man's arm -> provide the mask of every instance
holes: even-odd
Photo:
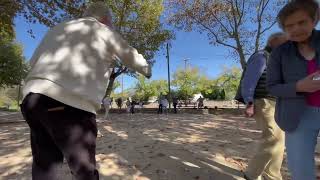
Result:
[[[241,83],[241,90],[242,96],[246,104],[250,103],[248,102],[253,102],[254,98],[254,94],[256,87],[257,84],[260,78],[266,67],[266,58],[264,54],[262,53],[258,53],[254,55],[247,61],[249,62],[247,65],[245,73]]]
[[[120,60],[125,66],[142,74],[148,78],[151,77],[151,67],[144,58],[141,54],[139,54],[137,50],[129,45],[119,34],[113,31],[110,31],[113,33],[108,40],[109,44],[108,45],[112,53],[117,56]]]

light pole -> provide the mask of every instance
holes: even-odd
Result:
[[[124,96],[124,91],[123,93],[124,89],[124,83],[123,78],[124,74],[122,74],[121,79],[122,83],[121,81],[122,90],[121,95],[122,93],[122,99]]]
[[[169,104],[169,109],[171,109],[171,94],[170,79],[170,65],[169,50],[169,46],[168,42],[166,47],[167,51],[167,57],[166,55],[167,59],[168,74],[168,96],[169,94],[168,98]]]
[[[19,78],[18,91],[17,102],[19,108],[20,100],[21,86],[22,76],[21,78],[21,73],[20,71]],[[22,59],[19,64],[19,69],[21,72],[22,64]]]
[[[187,61],[191,59],[188,58],[185,58],[183,61],[185,62],[185,66],[184,77],[184,86],[183,84],[184,88],[186,86],[187,72]],[[185,96],[185,105],[187,108],[187,96]]]

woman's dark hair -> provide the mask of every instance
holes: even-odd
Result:
[[[302,10],[306,12],[314,21],[318,20],[319,16],[319,4],[314,0],[293,0],[289,2],[280,10],[280,11],[277,16],[277,20],[280,27],[281,28],[283,29],[284,27],[284,23],[287,18],[287,17],[291,15],[297,11]]]

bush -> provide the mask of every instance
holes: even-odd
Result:
[[[6,109],[11,109],[15,110],[19,109],[19,106],[17,101],[18,93],[18,88],[16,87],[12,87],[14,88],[4,88],[0,89],[0,107],[2,107]],[[20,98],[22,97],[20,94]],[[21,103],[21,98],[20,101]]]

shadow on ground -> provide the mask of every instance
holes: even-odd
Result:
[[[141,180],[145,179],[160,180],[225,180],[242,179],[240,170],[245,168],[249,158],[253,155],[255,147],[255,142],[259,141],[260,132],[255,129],[255,124],[254,120],[245,118],[238,113],[232,114],[207,115],[185,114],[172,114],[166,115],[144,114],[138,114],[133,115],[123,114],[111,114],[108,120],[105,120],[98,123],[101,132],[103,136],[98,138],[97,143],[97,155],[98,167],[101,175],[101,179],[112,180]],[[28,126],[24,123],[1,123],[1,115],[0,118],[0,146],[5,148],[0,148],[0,177],[6,180],[13,179],[21,180],[30,179],[31,171],[31,152],[29,146],[29,131]],[[65,180],[72,179],[65,164],[60,173],[61,179]],[[284,163],[283,174],[287,180],[286,165]]]

